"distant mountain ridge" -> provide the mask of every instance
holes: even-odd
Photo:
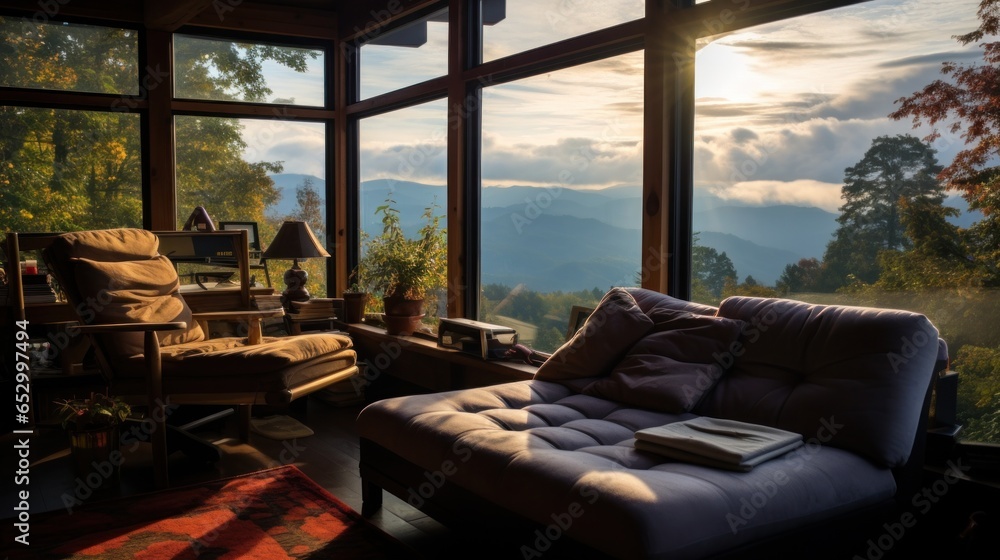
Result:
[[[641,233],[641,186],[621,185],[597,190],[529,186],[483,187],[481,195],[482,283],[523,284],[537,291],[574,291],[634,283],[639,274]],[[774,285],[786,265],[808,257],[820,259],[837,228],[837,214],[814,207],[785,205],[755,206],[736,203],[702,192],[695,193],[693,227],[700,244],[724,252],[734,263],[740,282],[750,275],[761,284]],[[423,209],[436,205],[441,216],[445,213],[446,187],[392,179],[376,179],[362,182],[360,198],[360,224],[365,231],[378,231],[382,225],[375,210],[391,197],[399,211],[404,230],[412,236],[420,226]],[[295,189],[309,178],[322,199],[325,191],[325,180],[303,174],[278,174],[271,176],[282,195],[278,203],[267,209],[270,217],[290,215],[296,210]],[[971,223],[976,217],[968,212],[963,200],[950,198],[946,203],[962,209],[961,223]]]

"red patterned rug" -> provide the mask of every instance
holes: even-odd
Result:
[[[32,516],[29,547],[8,541],[4,543],[12,557],[36,558],[111,559],[133,558],[175,560],[200,558],[229,559],[333,558],[342,559],[376,559],[413,557],[413,552],[363,518],[293,466],[284,466],[242,476],[85,505],[68,514],[64,512]]]

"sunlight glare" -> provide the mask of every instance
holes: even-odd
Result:
[[[722,42],[712,42],[698,51],[696,57],[696,70],[695,99],[717,98],[733,101],[748,100],[753,99],[756,90],[749,67],[749,59],[735,48]]]

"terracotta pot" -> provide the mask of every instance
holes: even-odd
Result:
[[[383,317],[386,327],[387,334],[396,335],[411,335],[421,328],[424,315],[407,316],[391,315],[386,314]]]
[[[423,300],[414,300],[406,299],[400,296],[383,297],[384,309],[384,318],[387,333],[395,335],[411,335],[420,328],[423,316]]]
[[[414,300],[406,299],[401,296],[390,296],[383,298],[384,308],[385,315],[406,316],[415,316],[423,314],[423,306],[424,300]]]
[[[348,323],[359,323],[363,321],[365,308],[367,300],[368,294],[364,292],[344,292],[344,320]]]

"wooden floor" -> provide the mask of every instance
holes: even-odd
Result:
[[[342,407],[308,396],[301,406],[283,412],[297,419],[312,429],[314,434],[300,439],[281,441],[251,433],[249,444],[239,442],[235,414],[197,430],[198,435],[216,444],[222,452],[222,459],[212,464],[196,463],[179,452],[171,454],[171,487],[244,474],[284,464],[292,464],[356,511],[361,511],[361,481],[358,470],[359,446],[354,421],[361,409],[360,405]],[[145,444],[125,447],[119,488],[97,496],[85,496],[86,490],[75,477],[65,432],[58,426],[36,428],[30,442],[30,510],[32,514],[64,508],[78,496],[85,502],[154,491],[149,446]],[[499,550],[459,531],[450,530],[395,496],[385,492],[383,508],[369,518],[371,522],[413,549],[413,558],[455,558],[457,551],[470,552],[460,557],[502,559],[523,557],[517,550]],[[958,527],[927,519],[905,543],[882,555],[880,560],[911,557],[909,551],[943,547],[947,551],[953,551],[950,544],[964,519],[965,511],[959,508]],[[14,484],[3,484],[4,503],[15,504]],[[12,450],[15,434],[0,435],[0,446]],[[187,406],[188,413],[202,414],[203,409]],[[11,465],[17,459],[4,451]],[[968,558],[982,557],[974,554],[962,556]],[[938,506],[936,513],[948,511]],[[545,558],[555,558],[556,554],[546,554]],[[959,493],[951,490],[949,497]]]
[[[287,412],[316,432],[302,439],[278,441],[253,433],[248,444],[239,443],[235,416],[231,416],[197,431],[198,435],[215,443],[223,453],[222,459],[214,464],[195,463],[179,452],[172,454],[170,467],[171,487],[248,473],[285,464],[292,464],[356,511],[361,511],[361,480],[358,472],[359,448],[354,422],[361,406],[340,407],[309,396],[305,406]],[[65,432],[60,427],[38,427],[31,437],[30,506],[32,513],[61,509],[87,491],[76,482]],[[440,524],[391,494],[385,493],[383,508],[369,518],[371,522],[411,547],[415,558],[441,557],[461,539]],[[119,489],[105,492],[98,496],[86,496],[84,501],[153,491],[149,445],[123,447],[124,462],[121,467],[121,483]],[[14,504],[13,485],[4,484],[5,503]],[[0,445],[10,449],[14,435],[5,435]]]

